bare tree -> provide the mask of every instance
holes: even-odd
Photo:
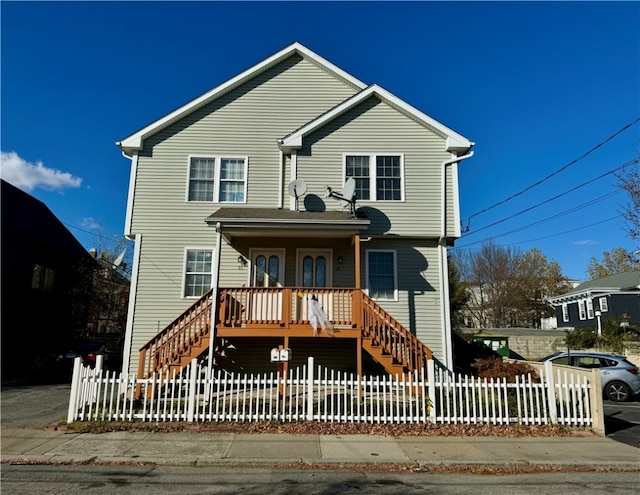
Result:
[[[640,239],[640,169],[638,165],[640,162],[640,157],[635,160],[634,167],[624,173],[617,176],[618,180],[618,186],[628,193],[630,202],[623,207],[623,214],[628,222],[628,230],[629,234],[632,239]]]
[[[565,293],[569,288],[568,281],[563,275],[560,267],[555,261],[549,262],[544,254],[535,248],[524,253],[510,247],[498,246],[489,242],[476,252],[469,252],[461,256],[464,262],[460,263],[463,280],[467,281],[469,299],[465,309],[469,325],[482,328],[522,327],[538,327],[541,318],[554,315],[554,311],[546,302],[547,296]]]
[[[512,326],[514,313],[518,302],[517,295],[520,291],[519,268],[521,255],[518,250],[507,247],[499,246],[490,242],[483,245],[479,251],[467,254],[464,258],[463,276],[469,285],[470,295],[467,309],[475,325],[485,328],[490,327],[503,327]]]

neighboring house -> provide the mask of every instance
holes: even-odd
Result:
[[[45,204],[2,179],[1,184],[2,306],[1,317],[2,353],[2,380],[23,377],[56,353],[60,352],[77,331],[86,328],[87,318],[86,308],[90,297],[90,293],[75,290],[86,282],[81,266],[94,263],[86,250],[48,208]]]
[[[86,335],[88,339],[120,340],[124,337],[126,325],[130,285],[130,280],[126,274],[121,272],[119,266],[115,265],[110,261],[102,256],[98,256],[97,250],[90,248],[89,253],[97,262],[97,268],[93,276],[93,296],[90,303]]]
[[[144,375],[159,369],[179,369],[191,359],[218,350],[216,364],[230,370],[274,371],[270,358],[271,348],[291,348],[293,365],[305,363],[307,355],[314,355],[318,363],[360,372],[369,365],[399,371],[417,368],[428,353],[450,367],[452,358],[446,249],[460,236],[457,162],[471,156],[472,142],[378,86],[363,83],[296,42],[235,77],[116,143],[132,162],[125,234],[135,242],[131,293],[124,356],[124,371]],[[313,330],[315,299],[323,309],[334,328]],[[352,184],[354,178],[355,206],[348,191]],[[211,346],[211,317],[216,338]]]
[[[558,327],[591,327],[595,329],[602,328],[604,321],[609,320],[636,326],[640,325],[640,272],[627,272],[595,280],[584,282],[565,294],[549,298],[549,302],[555,307]]]

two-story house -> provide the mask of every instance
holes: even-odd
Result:
[[[640,326],[640,272],[625,272],[600,279],[584,282],[567,293],[549,298],[549,303],[555,308],[558,327],[590,327],[600,332],[605,321],[612,320],[624,325]]]
[[[377,364],[389,371],[415,369],[428,354],[451,366],[452,359],[446,250],[460,235],[457,163],[471,156],[472,142],[376,85],[367,85],[300,44],[293,44],[116,143],[131,162],[130,185],[124,234],[136,241],[124,355],[124,371],[144,375],[159,369],[178,369],[196,356],[211,356],[217,365],[232,370],[271,371],[270,350],[280,347],[291,349],[293,366],[312,354],[318,363],[359,372]]]

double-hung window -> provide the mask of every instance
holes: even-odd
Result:
[[[381,300],[397,300],[397,280],[396,257],[396,252],[389,250],[367,250],[366,254],[367,276],[367,285],[370,298]]]
[[[569,320],[569,310],[568,305],[567,303],[563,303],[562,306],[562,312],[563,322],[568,322]]]
[[[599,300],[599,306],[601,311],[604,312],[608,312],[608,302],[607,297],[600,297]]]
[[[581,320],[585,320],[586,318],[585,300],[580,300],[577,302],[578,306],[579,318]]]
[[[213,255],[212,250],[201,249],[188,249],[186,252],[184,286],[184,297],[199,297],[205,294],[211,288],[212,276],[212,261]]]
[[[189,161],[189,168],[188,201],[195,202],[244,203],[246,199],[247,169],[247,157],[208,157],[190,156]]]
[[[592,299],[587,299],[586,301],[587,315],[588,319],[592,319],[594,318],[594,314],[593,301]]]
[[[356,185],[356,196],[357,200],[386,201],[404,201],[403,170],[403,154],[372,154],[356,153],[345,155],[345,178],[354,178]]]

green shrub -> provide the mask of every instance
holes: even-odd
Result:
[[[567,332],[566,335],[565,340],[567,348],[572,349],[586,349],[595,347],[597,339],[597,334],[594,328],[588,327],[581,327]]]

